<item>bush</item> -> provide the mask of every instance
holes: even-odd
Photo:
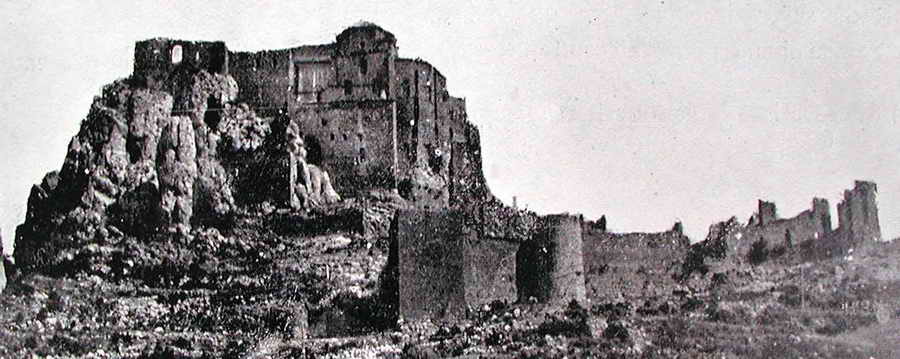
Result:
[[[748,261],[753,265],[758,265],[764,262],[768,259],[770,252],[768,248],[768,245],[764,238],[760,238],[760,239],[752,243],[750,250],[747,255],[748,257]]]

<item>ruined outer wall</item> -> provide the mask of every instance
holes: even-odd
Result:
[[[162,90],[174,95],[174,110],[181,110],[185,105],[186,99],[179,98],[179,94],[185,87],[189,86],[193,75],[201,70],[218,74],[229,74],[229,52],[224,42],[212,42],[173,40],[162,38],[139,41],[135,45],[133,77],[136,82],[154,90]]]
[[[291,118],[299,127],[304,139],[308,154],[307,160],[311,163],[323,166],[332,175],[332,183],[341,195],[352,195],[368,189],[388,189],[395,188],[395,167],[396,159],[394,117],[395,106],[393,101],[366,101],[358,103],[336,103],[300,106],[292,109]]]
[[[534,237],[521,245],[517,258],[517,284],[519,301],[527,302],[534,298],[537,302],[558,305],[574,300],[584,303],[585,297],[584,263],[582,229],[583,223],[582,217],[563,214],[546,216],[541,219]]]
[[[678,230],[656,233],[611,233],[592,226],[585,226],[584,241],[584,265],[586,269],[586,284],[588,297],[595,301],[615,300],[623,296],[627,298],[658,295],[670,293],[676,284],[672,276],[690,246],[689,239]]]
[[[392,236],[392,250],[397,252],[391,255],[396,261],[389,259],[389,263],[397,266],[399,315],[406,320],[465,318],[468,307],[478,306],[498,300],[511,302],[516,299],[515,283],[517,243],[509,241],[490,240],[478,238],[477,232],[465,224],[465,213],[458,211],[441,211],[401,210],[396,214]]]
[[[789,246],[786,240],[789,236],[793,245],[809,240],[819,240],[831,234],[831,223],[827,200],[817,198],[812,201],[812,208],[803,212],[792,218],[784,219],[768,216],[763,216],[763,222],[758,220],[747,225],[734,232],[727,240],[730,250],[740,259],[746,259],[753,243],[761,239],[767,243],[768,248],[783,247]],[[775,203],[761,201],[760,212],[775,214]]]

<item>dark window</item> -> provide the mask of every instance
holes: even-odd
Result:
[[[344,91],[345,95],[352,95],[353,89],[353,85],[352,81],[348,80],[345,80],[343,84]]]
[[[406,98],[410,97],[411,92],[410,83],[408,79],[404,79],[401,86],[403,93],[403,97],[407,97]]]
[[[207,109],[204,115],[204,121],[206,125],[212,129],[218,129],[218,126],[221,121],[222,117],[221,111],[223,107],[222,103],[218,99],[213,96],[209,96],[207,100]]]
[[[141,160],[142,156],[142,150],[141,146],[143,141],[132,134],[128,134],[126,141],[126,151],[129,157],[130,163],[135,163]]]
[[[360,160],[366,160],[366,149],[364,148],[359,148],[359,154]]]
[[[366,75],[368,70],[368,63],[366,58],[365,57],[361,57],[359,61],[360,73],[364,75]]]
[[[321,121],[321,123],[323,127],[327,127],[328,125],[328,120],[326,118],[322,118]]]

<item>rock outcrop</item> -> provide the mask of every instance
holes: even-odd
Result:
[[[169,93],[134,85],[131,80],[121,80],[107,86],[95,100],[77,135],[72,139],[62,168],[47,174],[39,185],[32,186],[25,222],[17,228],[15,256],[24,268],[52,267],[66,261],[58,255],[63,248],[79,248],[88,243],[113,243],[127,235],[144,236],[160,232],[189,234],[193,225],[221,218],[235,209],[233,186],[243,174],[238,167],[227,168],[223,160],[254,152],[262,147],[270,130],[271,119],[262,119],[246,106],[232,103],[237,94],[237,85],[231,77],[201,71],[192,76],[190,84],[174,96],[181,101],[177,103]]]

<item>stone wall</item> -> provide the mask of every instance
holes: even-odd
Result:
[[[759,210],[747,224],[730,236],[727,240],[730,250],[736,257],[746,259],[755,241],[763,241],[770,249],[779,247],[786,248],[808,240],[818,240],[829,236],[832,231],[828,202],[824,199],[814,198],[811,208],[791,218],[784,219],[777,217],[775,204],[771,202],[760,201]]]
[[[230,75],[234,77],[240,86],[239,100],[256,108],[266,109],[286,107],[289,102],[294,100],[292,96],[292,71],[293,65],[290,54],[290,50],[270,50],[255,52],[234,52],[230,54]]]
[[[759,209],[750,219],[747,224],[742,225],[734,219],[711,226],[706,245],[697,248],[720,248],[715,251],[738,262],[749,262],[754,248],[763,252],[763,257],[771,258],[770,252],[776,256],[784,252],[790,256],[784,260],[817,260],[847,253],[855,244],[865,240],[877,240],[881,238],[876,199],[877,189],[875,183],[863,181],[856,181],[853,189],[844,191],[844,198],[837,206],[839,227],[833,229],[827,200],[819,198],[813,199],[811,208],[793,217],[784,219],[778,217],[774,202],[759,201]]]
[[[680,223],[676,224],[674,230],[656,233],[610,233],[588,221],[584,229],[584,264],[586,271],[586,285],[588,298],[595,302],[659,295],[670,293],[677,283],[672,275],[680,269],[679,265],[683,259],[690,245],[690,241],[680,230]]]
[[[465,214],[458,211],[443,211],[401,210],[396,213],[389,264],[397,265],[397,297],[400,317],[406,320],[441,319],[464,318],[470,307],[483,305],[496,300],[511,302],[517,297],[515,284],[517,242],[491,240],[478,238],[477,233],[465,224]]]
[[[395,145],[395,105],[393,101],[380,100],[357,103],[343,102],[302,106],[291,109],[290,120],[298,125],[308,152],[307,162],[320,166],[330,173],[335,189],[343,196],[351,196],[363,191],[373,189],[396,189],[396,167],[397,157]]]
[[[196,72],[203,71],[219,74],[227,74],[229,70],[229,53],[226,45],[222,42],[172,40],[163,38],[157,38],[138,42],[135,45],[133,78],[140,84],[154,90],[170,91],[174,88],[179,88],[184,86]]]

